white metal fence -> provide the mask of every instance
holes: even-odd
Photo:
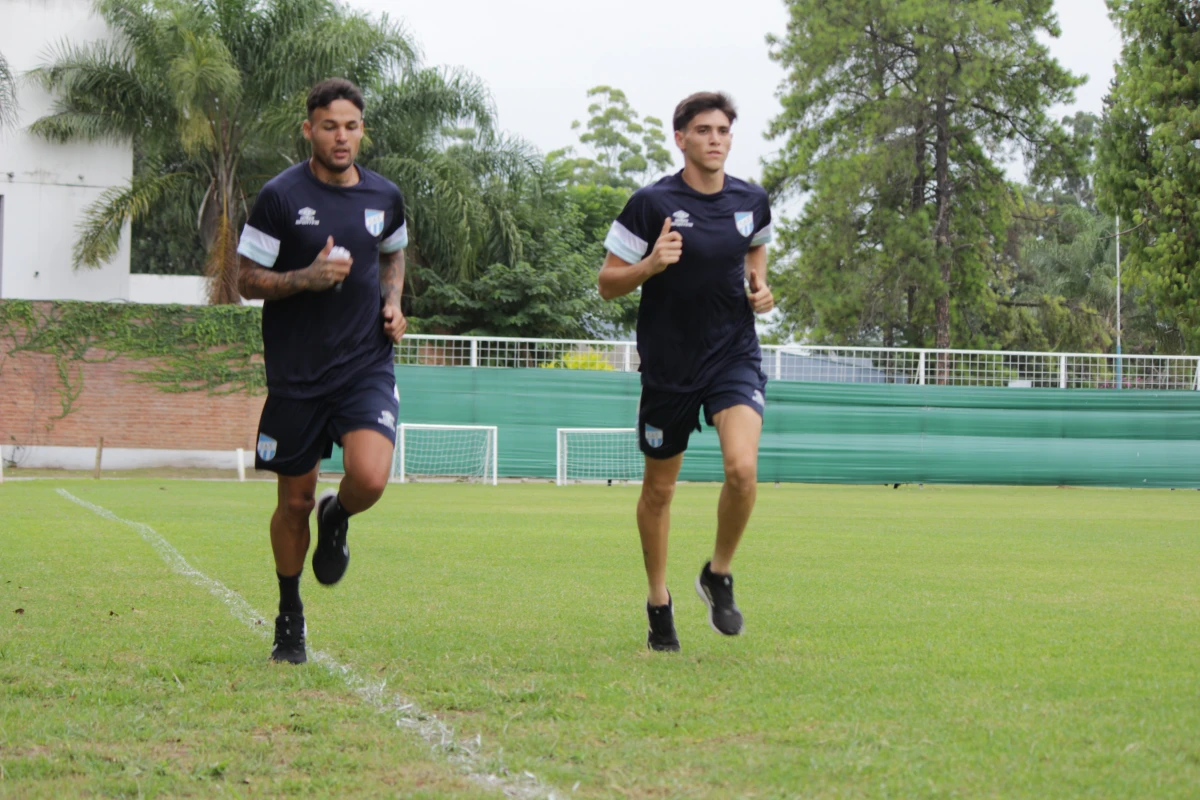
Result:
[[[1163,390],[1200,390],[1200,356],[1157,356],[851,347],[784,345],[763,345],[763,369],[774,380],[1056,388]],[[396,347],[396,364],[404,365],[510,368],[556,368],[635,372],[640,364],[635,342],[420,335],[406,335]]]

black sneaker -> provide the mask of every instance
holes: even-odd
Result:
[[[337,497],[336,490],[327,490],[318,501],[316,509],[317,531],[317,544],[313,554],[312,563],[313,572],[318,582],[324,585],[336,584],[343,576],[348,566],[349,556],[347,540],[348,520],[343,520],[341,524],[336,526],[328,521],[328,513]]]
[[[651,606],[648,602],[646,607],[649,623],[647,646],[650,650],[664,652],[680,652],[680,644],[674,627],[673,614],[673,605],[669,598],[668,604],[663,606]]]
[[[271,661],[298,664],[306,663],[307,657],[305,645],[306,627],[303,614],[297,613],[281,613],[276,617],[274,644],[271,654]]]
[[[734,601],[733,592],[733,580],[731,575],[717,575],[710,571],[711,562],[707,562],[696,580],[695,586],[698,594],[708,607],[710,624],[716,632],[729,636],[738,635],[743,629],[743,618]]]

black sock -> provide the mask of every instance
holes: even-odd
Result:
[[[303,607],[299,591],[299,586],[302,570],[295,575],[288,577],[277,573],[280,593],[279,613],[303,613]]]
[[[351,515],[342,505],[340,501],[340,494],[335,496],[334,500],[329,504],[327,513],[329,518],[329,522],[335,526],[337,526],[348,520]]]

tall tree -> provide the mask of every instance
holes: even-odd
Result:
[[[260,184],[298,154],[297,138],[307,90],[320,79],[339,74],[364,85],[414,62],[414,46],[399,28],[385,19],[376,21],[324,0],[99,0],[97,10],[113,32],[113,41],[62,45],[33,76],[57,97],[53,112],[34,123],[31,130],[54,142],[105,139],[131,141],[142,156],[128,185],[106,191],[88,211],[75,248],[76,266],[97,266],[115,254],[124,224],[145,216],[154,206],[168,206],[195,220],[205,252],[213,303],[236,303],[237,239],[250,200]]]
[[[1200,260],[1200,93],[1200,6],[1191,0],[1110,0],[1109,7],[1125,41],[1115,80],[1107,101],[1098,156],[1097,188],[1101,207],[1110,214],[1120,213],[1123,227],[1124,273],[1130,283],[1142,286],[1166,325],[1178,330],[1188,348],[1200,347],[1200,284],[1195,269]]]
[[[588,90],[588,97],[594,99],[587,109],[590,116],[586,123],[575,120],[571,129],[581,131],[579,141],[592,156],[576,156],[572,147],[551,153],[550,157],[567,182],[636,189],[671,168],[671,155],[667,149],[663,122],[655,116],[642,117],[632,108],[624,91],[608,86],[598,86]]]
[[[779,155],[766,169],[765,183],[774,196],[809,194],[801,219],[782,230],[783,264],[794,272],[776,281],[787,323],[820,339],[946,346],[983,345],[970,320],[995,306],[994,282],[1004,279],[997,255],[1007,231],[1011,194],[1000,165],[1016,149],[1033,162],[1066,157],[1067,135],[1046,113],[1051,105],[1068,100],[1080,82],[1052,60],[1039,35],[1059,35],[1050,0],[788,0],[790,19],[786,36],[770,39],[772,55],[787,70],[782,113],[771,123],[770,136],[785,139]]]

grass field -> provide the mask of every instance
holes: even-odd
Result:
[[[682,486],[673,513],[671,581],[683,654],[649,654],[645,649],[644,582],[632,518],[634,487],[393,485],[377,508],[352,523],[350,571],[335,589],[318,588],[307,569],[303,583],[310,647],[328,659],[297,668],[268,665],[269,635],[277,597],[265,529],[274,485],[137,479],[128,481],[46,480],[0,484],[0,796],[311,796],[496,797],[477,777],[498,775],[515,794],[565,797],[1196,797],[1200,782],[1200,492],[994,488],[764,486],[735,570],[746,635],[725,640],[710,630],[690,583],[710,548],[717,486]],[[453,737],[412,718],[419,708],[453,729]],[[156,534],[176,549],[192,574],[153,546]],[[243,600],[267,620],[261,627],[237,618]],[[112,513],[106,518],[58,490]]]

